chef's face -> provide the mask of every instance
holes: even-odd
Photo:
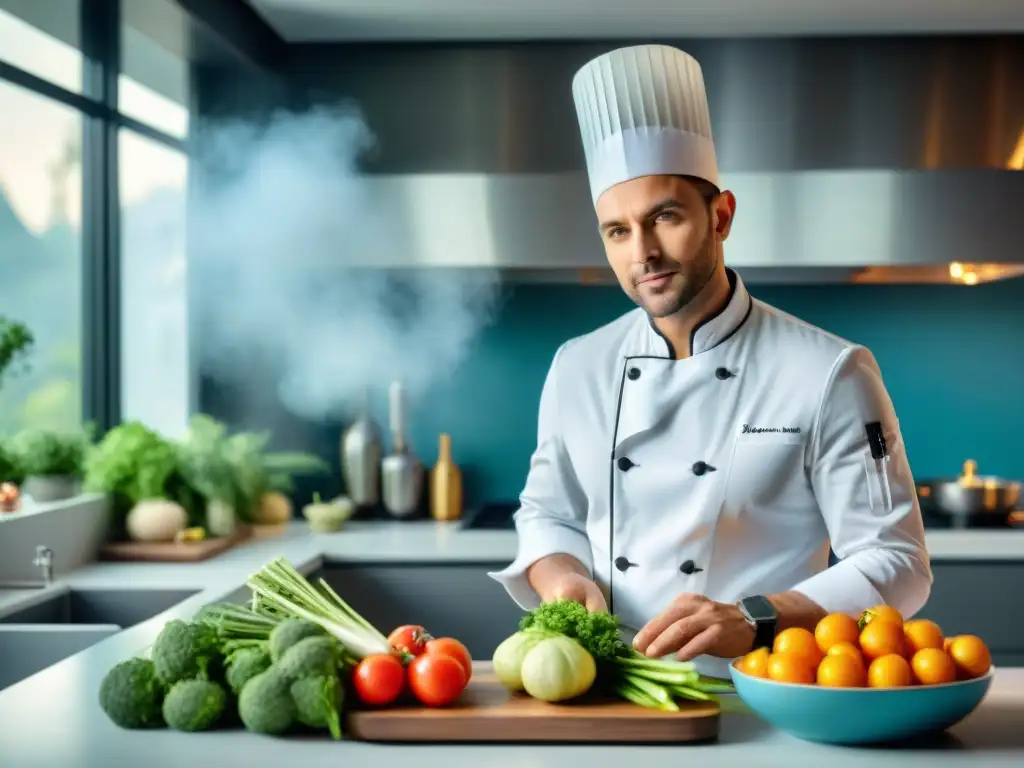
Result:
[[[678,176],[658,175],[639,178],[618,184],[605,192],[597,201],[596,212],[608,260],[626,294],[653,317],[666,317],[679,312],[695,298],[713,277],[721,259],[721,243],[727,236],[735,208],[735,199],[730,192],[718,193],[712,185]]]

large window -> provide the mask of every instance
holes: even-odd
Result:
[[[136,0],[123,5],[120,39],[121,53],[121,70],[118,83],[118,111],[177,138],[184,138],[188,135],[190,82],[189,65],[182,52],[190,45],[186,38],[188,25],[181,22],[182,12],[164,0]],[[162,23],[153,24],[154,17]]]
[[[210,21],[222,12],[207,12],[205,4],[163,0],[0,0],[0,319],[25,324],[35,341],[23,366],[0,372],[0,438],[23,428],[65,428],[91,420],[101,432],[126,419],[137,419],[167,434],[180,434],[188,425],[194,377],[190,363],[186,248],[189,166],[186,148],[191,132],[195,69],[226,71],[255,63],[243,48],[269,60],[275,52],[257,30],[252,44],[227,46]],[[238,30],[254,24],[243,12]]]
[[[186,188],[188,165],[184,155],[140,136],[124,128],[119,135],[122,264],[121,271],[121,371],[122,419],[139,419],[165,434],[176,436],[186,428],[189,410],[189,361],[187,303],[186,220]]]
[[[36,76],[54,83],[69,91],[81,93],[83,84],[83,56],[80,50],[80,13],[79,0],[0,0],[0,60]]]
[[[118,136],[119,174],[118,187],[121,216],[120,366],[121,418],[139,420],[168,435],[177,436],[188,426],[190,382],[186,253],[186,187],[188,171],[187,154],[122,127]],[[187,31],[180,8],[166,0],[139,0],[123,4],[120,31],[121,70],[118,80],[118,111],[174,139],[184,139],[189,134],[189,64],[183,52],[188,48]]]
[[[0,204],[0,315],[27,324],[36,340],[28,371],[0,381],[0,434],[26,427],[67,427],[81,421],[82,363],[82,260],[81,251],[82,201],[82,118],[78,112],[0,80]],[[0,51],[5,50],[5,34],[0,24]]]
[[[125,418],[139,419],[164,432],[179,433],[188,421],[189,383],[185,232],[190,73],[188,59],[195,41],[191,19],[175,0],[0,0],[0,317],[26,325],[35,340],[26,364],[0,378],[0,436],[25,428],[66,428],[90,419],[103,429]]]

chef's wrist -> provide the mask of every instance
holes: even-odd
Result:
[[[755,642],[757,638],[757,624],[749,619],[738,606],[734,606],[739,615],[742,620],[742,624],[745,628],[745,632],[743,644],[747,651],[755,650]]]
[[[774,607],[777,615],[776,624],[776,633],[795,627],[805,628],[813,632],[821,618],[825,616],[826,612],[823,608],[800,592],[788,591],[766,596]]]

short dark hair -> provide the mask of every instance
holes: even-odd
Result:
[[[689,182],[695,186],[706,204],[710,206],[715,197],[716,197],[722,192],[716,185],[702,178],[688,175],[680,175],[681,178]]]

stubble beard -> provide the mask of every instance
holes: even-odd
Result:
[[[696,299],[712,279],[717,268],[717,256],[714,238],[710,226],[696,257],[690,262],[688,270],[681,267],[675,279],[681,279],[682,285],[678,292],[667,304],[663,304],[664,297],[656,296],[654,300],[659,306],[652,307],[645,302],[638,287],[634,284],[631,298],[652,317],[657,318],[669,317],[678,313]]]

